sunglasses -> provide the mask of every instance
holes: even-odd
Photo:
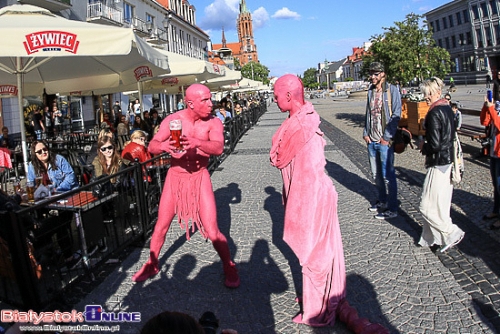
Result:
[[[48,152],[48,149],[46,148],[42,148],[44,149],[41,149],[34,152],[39,155],[42,154],[42,150],[44,152]]]
[[[112,145],[104,147],[102,147],[100,148],[101,152],[106,152],[104,151],[110,150],[110,151],[114,149],[114,146]]]
[[[376,73],[371,73],[369,74],[370,78],[372,76],[378,76],[382,73],[380,72],[374,72]]]

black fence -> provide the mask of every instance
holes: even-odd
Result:
[[[42,310],[59,296],[66,288],[84,278],[92,280],[98,268],[107,262],[117,262],[116,255],[135,242],[144,242],[152,232],[158,217],[158,207],[163,185],[170,163],[170,155],[163,154],[143,163],[132,163],[120,172],[85,185],[74,190],[43,199],[33,204],[23,204],[19,207],[14,205],[9,209],[0,212],[0,301],[23,310]],[[223,155],[210,158],[209,171],[213,172],[218,166],[233,150],[243,134],[254,125],[266,110],[266,104],[261,104],[225,122],[225,147]],[[98,188],[102,189],[99,195],[94,191]],[[114,185],[108,188],[109,182]]]

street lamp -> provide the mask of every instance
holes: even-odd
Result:
[[[168,15],[167,14],[163,20],[162,19],[162,24],[166,31],[167,37],[167,51],[170,51],[170,45],[169,30],[170,22],[172,18],[172,14],[170,12]]]
[[[254,79],[254,73],[253,69],[252,56],[250,55],[249,54],[248,59],[251,67],[252,79],[253,81]]]
[[[465,49],[465,42],[464,40],[460,40],[461,47],[462,51],[462,69],[464,73],[465,77],[465,86],[467,86],[467,71],[466,66]]]

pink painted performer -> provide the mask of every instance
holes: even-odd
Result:
[[[222,262],[225,276],[225,286],[232,288],[239,287],[240,281],[236,267],[231,260],[227,239],[220,231],[217,224],[216,204],[209,173],[207,167],[210,155],[221,155],[224,146],[223,127],[222,123],[211,115],[212,107],[211,94],[209,89],[205,86],[200,84],[193,84],[186,91],[186,108],[168,116],[161,124],[160,129],[149,144],[149,152],[156,155],[165,152],[171,153],[171,166],[168,171],[160,201],[159,214],[150,244],[150,258],[137,273],[133,275],[132,280],[136,282],[143,281],[159,273],[158,259],[159,253],[164,243],[167,232],[175,215],[177,215],[181,227],[186,230],[187,239],[194,232],[196,227],[204,238],[210,239]],[[178,152],[170,132],[169,122],[173,120],[182,120],[182,135],[180,139],[183,150]],[[191,228],[188,226],[191,220]]]
[[[287,74],[277,80],[274,87],[274,95],[275,101],[282,112],[290,112],[288,117],[273,136],[270,157],[272,165],[280,169],[283,181],[283,201],[285,209],[283,238],[298,258],[302,267],[303,280],[302,295],[296,299],[302,304],[302,311],[292,321],[317,327],[334,325],[336,317],[347,324],[350,329],[357,333],[365,329],[369,333],[389,333],[386,329],[379,325],[370,323],[367,319],[358,317],[356,310],[349,305],[346,298],[346,278],[343,247],[337,212],[337,204],[338,196],[332,181],[325,172],[326,161],[324,154],[325,141],[319,128],[320,118],[314,109],[312,104],[304,101],[304,91],[302,81],[295,75]]]

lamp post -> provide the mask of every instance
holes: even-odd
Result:
[[[460,41],[462,52],[462,71],[464,72],[465,78],[465,86],[467,86],[467,71],[466,66],[465,49],[465,41],[463,40]]]
[[[252,79],[253,81],[254,79],[254,73],[253,69],[252,56],[250,55],[249,54],[248,59],[251,67]]]
[[[162,20],[162,24],[166,31],[167,37],[167,51],[170,51],[170,43],[169,30],[170,22],[172,18],[172,14],[170,12],[169,14],[165,16],[166,17]]]

